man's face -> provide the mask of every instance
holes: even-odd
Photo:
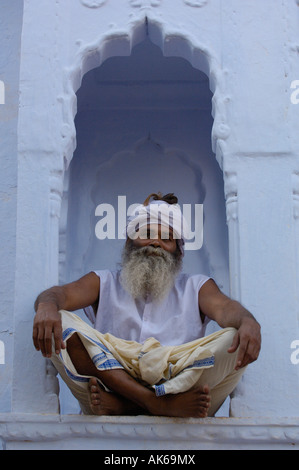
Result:
[[[156,224],[153,224],[142,227],[137,233],[137,237],[133,241],[133,243],[136,248],[140,248],[150,246],[164,250],[170,253],[175,253],[177,249],[177,244],[176,240],[173,236],[173,232],[171,228],[168,228],[161,225]],[[150,253],[153,255],[156,253],[154,251]]]
[[[122,262],[121,280],[124,287],[135,299],[140,298],[145,298],[162,299],[169,291],[173,285],[176,277],[181,268],[182,262],[182,255],[180,250],[177,245],[176,240],[173,236],[172,231],[168,234],[168,230],[165,231],[161,225],[154,226],[152,225],[142,228],[138,233],[138,237],[134,240],[128,239],[124,248]]]

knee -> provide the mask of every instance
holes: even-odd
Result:
[[[68,353],[70,354],[74,349],[78,349],[82,344],[82,343],[77,333],[75,332],[67,339],[66,344],[66,348]]]
[[[219,331],[217,337],[210,346],[210,348],[219,362],[220,356],[223,360],[225,358],[229,359],[234,357],[237,353],[237,349],[234,353],[228,351],[232,345],[237,331],[235,328],[229,327],[230,328],[225,328]]]
[[[238,330],[236,328],[232,327],[227,327],[229,328],[223,328],[225,329],[221,330],[222,334],[221,337],[223,342],[229,347],[233,341],[236,335]]]
[[[66,346],[67,352],[76,370],[80,375],[84,375],[85,371],[85,367],[84,366],[87,353],[77,333],[73,333],[71,337],[66,341]]]

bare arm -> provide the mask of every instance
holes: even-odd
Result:
[[[66,348],[62,339],[62,333],[61,316],[58,310],[75,310],[95,304],[98,300],[100,284],[100,278],[94,273],[89,273],[78,280],[63,286],[55,286],[42,292],[37,298],[34,305],[36,313],[33,326],[33,342],[36,349],[41,351],[45,357],[51,357],[52,345],[52,334],[54,334],[55,346],[55,350],[57,354],[60,352],[61,348]]]
[[[228,351],[229,353],[235,352],[239,346],[236,369],[243,367],[256,360],[260,352],[261,342],[260,326],[252,314],[238,302],[227,297],[221,292],[213,280],[208,280],[200,290],[199,297],[199,307],[201,312],[211,319],[217,322],[222,328],[233,327],[238,329],[232,344]]]

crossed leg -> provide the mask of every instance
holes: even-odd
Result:
[[[173,395],[156,396],[154,391],[144,386],[138,382],[123,369],[105,370],[101,371],[96,368],[76,332],[67,340],[67,351],[78,374],[92,377],[89,382],[90,402],[90,406],[93,413],[97,415],[104,415],[141,414],[148,413],[152,415],[179,417],[207,417],[210,405],[210,391],[207,385],[199,386],[189,391]],[[99,384],[97,380],[98,379],[112,392],[107,392]]]

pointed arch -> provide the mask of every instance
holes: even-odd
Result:
[[[229,137],[230,131],[226,116],[226,104],[228,99],[225,95],[225,82],[223,70],[217,60],[215,54],[196,38],[179,30],[175,30],[165,23],[145,17],[143,21],[132,22],[129,31],[105,32],[92,43],[77,42],[78,50],[72,67],[66,70],[64,82],[64,95],[60,100],[62,104],[63,121],[64,121],[62,132],[64,139],[63,155],[66,169],[70,165],[76,145],[76,130],[74,124],[77,108],[77,99],[76,92],[80,88],[83,77],[88,71],[99,66],[107,59],[116,56],[129,56],[134,46],[149,37],[152,42],[160,47],[165,57],[174,56],[183,58],[189,61],[191,65],[205,73],[209,79],[209,87],[213,94],[212,105],[212,113],[214,121],[212,132],[212,149],[222,170],[225,141]]]

